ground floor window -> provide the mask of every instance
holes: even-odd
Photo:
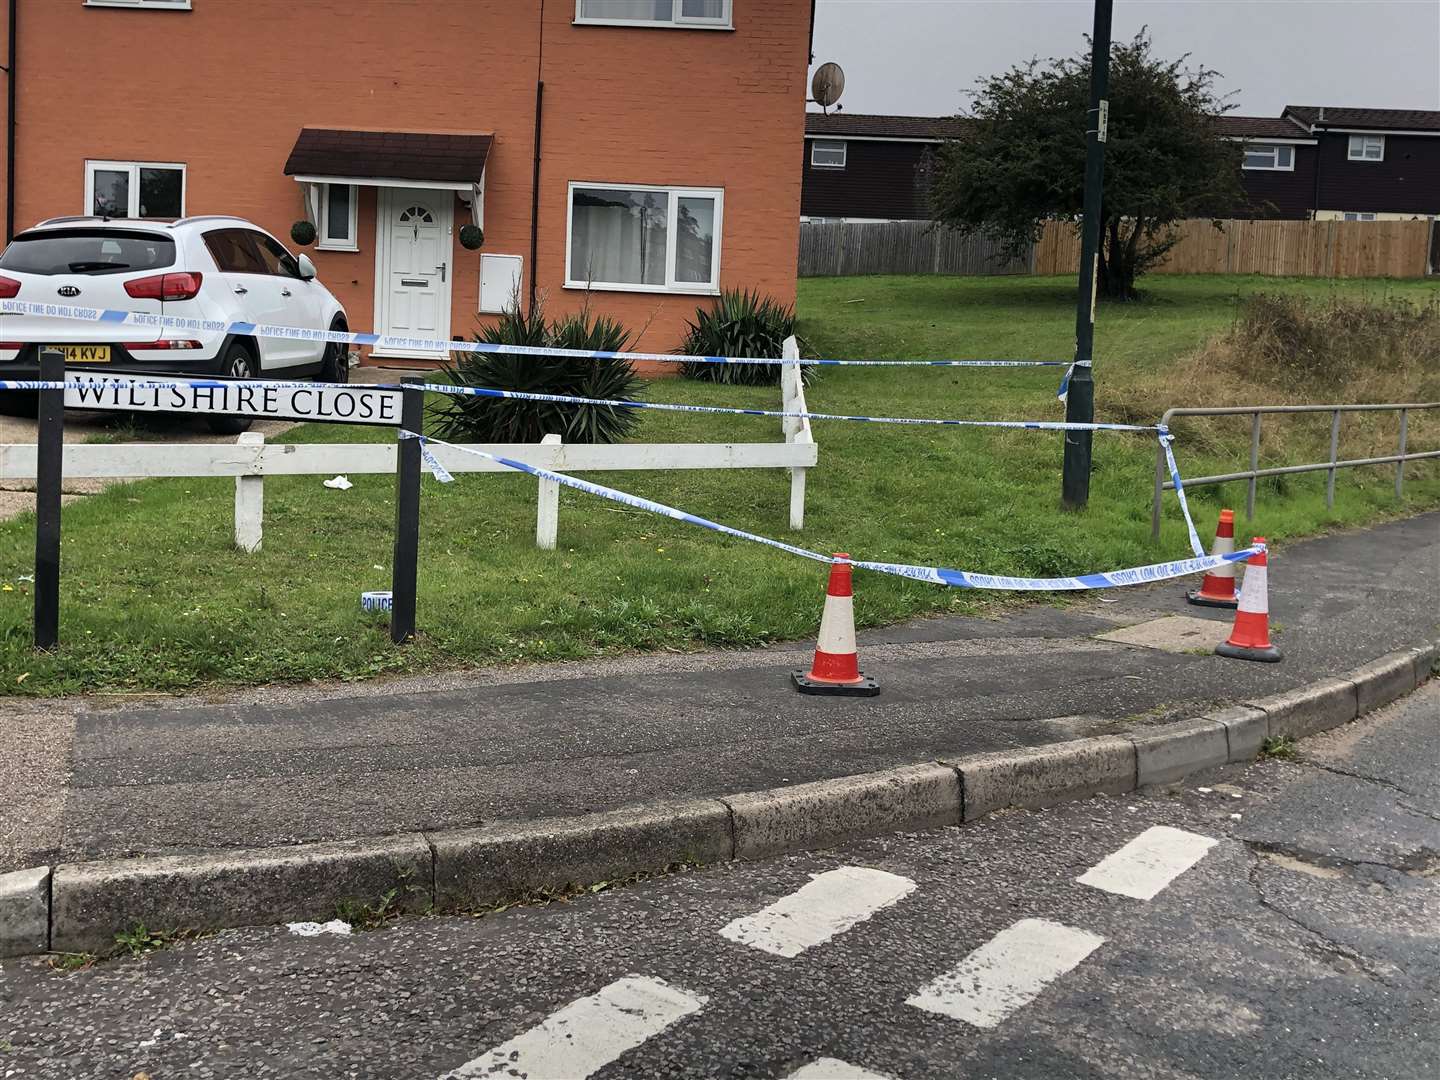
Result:
[[[643,291],[718,292],[723,189],[673,188],[572,183],[569,192],[569,218],[566,286]]]
[[[322,184],[320,217],[317,248],[327,250],[358,251],[357,217],[358,189],[355,185],[335,184]]]
[[[1350,221],[1376,221],[1376,214],[1372,212],[1345,212],[1343,215],[1343,220]]]
[[[176,164],[112,161],[86,161],[85,214],[109,218],[178,218],[184,216],[185,165]]]

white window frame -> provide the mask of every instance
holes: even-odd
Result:
[[[1248,144],[1243,148],[1247,159],[1250,154],[1262,154],[1268,151],[1271,157],[1271,164],[1253,165],[1242,159],[1242,171],[1294,171],[1295,154],[1293,145],[1263,142],[1259,143]],[[1287,164],[1283,165],[1279,164],[1282,151],[1287,152],[1289,160]]]
[[[669,293],[696,295],[720,295],[721,243],[723,232],[724,189],[603,182],[569,181],[567,195],[567,217],[565,259],[565,288],[599,291]],[[572,263],[574,195],[577,188],[628,191],[650,191],[667,193],[666,281],[663,285],[638,283],[615,283],[575,280],[570,277]],[[678,218],[678,199],[687,197],[711,198],[715,205],[715,218],[711,281],[707,283],[679,282],[675,276],[676,249],[673,227]]]
[[[695,17],[687,17],[682,14],[683,0],[673,0],[673,12],[671,20],[617,19],[607,19],[582,16],[583,0],[577,0],[573,25],[595,25],[652,28],[708,29],[723,30],[733,30],[733,0],[723,0],[723,15],[715,19]]]
[[[1385,136],[1381,134],[1350,134],[1347,151],[1347,159],[1351,161],[1372,162],[1384,162]],[[1378,154],[1372,157],[1367,151],[1373,146],[1378,150]]]
[[[842,169],[846,168],[848,157],[848,145],[845,140],[835,139],[811,139],[810,165],[814,168],[825,168]],[[833,151],[835,147],[839,147],[840,160],[838,162],[816,161],[816,152],[823,144],[828,151]]]
[[[318,250],[327,250],[355,252],[359,251],[358,238],[358,210],[359,192],[358,185],[334,184],[327,183],[321,185],[316,246]],[[342,237],[335,237],[328,234],[329,218],[329,196],[331,187],[348,187],[349,195],[348,236]]]
[[[1342,212],[1341,219],[1345,221],[1373,221],[1377,220],[1375,212]]]
[[[188,184],[185,164],[173,162],[118,161],[86,159],[85,166],[84,203],[83,215],[94,216],[94,178],[96,170],[111,171],[128,170],[130,176],[128,218],[136,220],[164,220],[159,218],[141,218],[139,212],[140,187],[139,176],[140,169],[166,169],[179,171],[181,175],[180,205],[178,217],[184,217]]]
[[[116,7],[138,9],[179,11],[186,11],[191,10],[192,6],[191,0],[84,0],[84,6],[101,7]]]

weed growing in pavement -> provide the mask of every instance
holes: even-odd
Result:
[[[1282,760],[1291,760],[1295,758],[1297,751],[1297,742],[1292,736],[1267,737],[1263,742],[1260,754],[1262,758]]]
[[[63,952],[47,955],[46,964],[53,970],[65,973],[71,973],[89,968],[97,962],[98,958],[95,954],[84,952]]]
[[[115,946],[111,955],[120,955],[127,954],[134,957],[165,948],[192,935],[187,930],[163,931],[151,930],[138,920],[132,924],[131,930],[115,934]]]
[[[670,864],[659,870],[638,871],[619,878],[583,884],[570,883],[524,891],[505,903],[486,908],[467,911],[461,910],[454,912],[477,918],[498,914],[513,908],[532,906],[543,906],[557,902],[567,902],[582,896],[590,895],[664,876],[689,872],[701,868],[703,864],[689,859]]]

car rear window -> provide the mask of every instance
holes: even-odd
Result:
[[[172,266],[175,261],[175,244],[170,236],[140,231],[78,229],[32,231],[17,235],[0,256],[0,269],[43,275],[128,273]]]

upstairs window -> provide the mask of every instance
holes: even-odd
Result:
[[[1245,149],[1243,169],[1253,171],[1294,171],[1294,147],[1289,145],[1269,144],[1249,144]]]
[[[813,167],[836,168],[845,169],[847,154],[847,142],[838,140],[812,140],[811,145],[810,163]]]
[[[1348,159],[1354,161],[1366,161],[1379,162],[1384,160],[1385,137],[1381,135],[1354,134],[1349,137],[1348,152]]]
[[[166,10],[191,10],[191,0],[84,0],[86,6],[104,7],[144,8]]]
[[[1376,214],[1373,212],[1345,212],[1343,215],[1343,220],[1348,221],[1376,221]]]
[[[566,287],[661,292],[717,293],[718,289],[723,193],[720,189],[687,189],[571,183]]]
[[[727,29],[731,28],[732,0],[577,0],[576,23],[608,25],[632,25]]]
[[[317,248],[323,250],[358,251],[357,213],[358,189],[355,185],[335,184],[326,184],[322,186]]]
[[[85,213],[106,218],[149,218],[172,219],[184,216],[184,196],[185,176],[184,165],[134,162],[90,161],[86,163],[85,194]]]

